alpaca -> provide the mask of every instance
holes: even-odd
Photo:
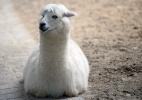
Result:
[[[76,96],[86,90],[87,90],[88,83],[89,69],[89,65],[87,60],[84,54],[77,44],[72,40],[70,38],[70,20],[69,18],[76,15],[76,13],[69,11],[64,5],[58,4],[47,4],[41,13],[42,18],[41,18],[39,22],[40,38],[40,43],[35,47],[30,56],[28,60],[25,68],[23,74],[23,79],[25,92],[37,97],[44,97],[49,96],[57,98],[63,95],[66,95],[70,97],[72,96]]]

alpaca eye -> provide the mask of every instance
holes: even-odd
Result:
[[[57,19],[59,17],[57,15],[53,15],[52,18]]]
[[[41,14],[41,18],[44,18],[45,15],[43,14]]]
[[[45,15],[42,15],[42,19],[44,16]]]

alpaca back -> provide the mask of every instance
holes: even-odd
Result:
[[[69,51],[68,66],[70,66],[71,70],[75,71],[74,72],[73,74],[75,78],[77,84],[76,84],[78,88],[81,88],[81,90],[85,88],[87,89],[88,83],[89,69],[89,65],[87,60],[84,54],[78,45],[72,40],[70,40],[69,47]]]

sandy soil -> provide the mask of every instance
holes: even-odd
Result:
[[[90,65],[90,69],[89,87],[87,92],[81,95],[87,100],[142,100],[142,41],[142,0],[83,0],[53,0],[47,0],[49,1],[43,0],[13,0],[16,9],[23,22],[27,27],[36,40],[38,41],[38,20],[40,11],[43,6],[49,3],[60,3],[66,5],[70,9],[78,13],[78,17],[72,18],[72,38],[79,44],[86,55],[89,61]]]

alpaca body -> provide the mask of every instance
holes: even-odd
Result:
[[[77,44],[72,40],[70,38],[70,21],[68,17],[73,16],[74,14],[70,12],[62,5],[59,5],[51,4],[46,6],[43,12],[43,17],[40,21],[40,44],[37,45],[31,54],[26,65],[26,67],[24,70],[23,78],[24,82],[24,88],[26,92],[27,93],[31,94],[37,97],[44,97],[48,96],[57,97],[61,96],[64,94],[68,96],[75,96],[82,92],[86,90],[88,85],[89,67],[88,62],[84,54]]]
[[[78,93],[80,93],[86,90],[88,85],[88,81],[89,67],[86,58],[81,50],[75,42],[71,40],[69,40],[68,45],[68,53],[67,51],[66,55],[62,54],[58,54],[63,56],[61,58],[57,56],[58,49],[55,49],[55,55],[54,53],[47,57],[49,59],[45,62],[43,62],[40,66],[40,54],[39,45],[35,47],[35,48],[28,61],[27,66],[25,69],[24,74],[25,72],[24,79],[25,79],[24,84],[25,84],[24,87],[26,92],[37,96],[42,96],[44,97],[48,95],[55,97],[58,97],[64,94],[65,93],[66,95],[73,96],[78,95]],[[56,45],[55,48],[57,47]],[[51,60],[50,58],[51,56]]]

